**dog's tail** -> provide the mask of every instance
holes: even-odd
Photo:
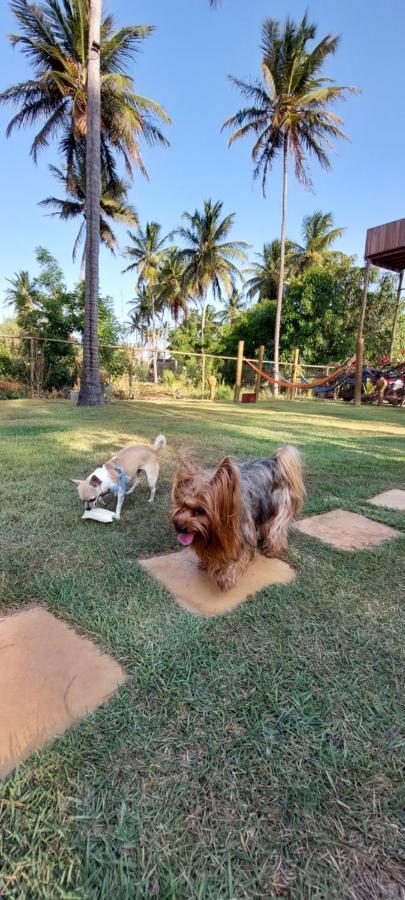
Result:
[[[153,449],[158,453],[163,450],[167,446],[167,442],[165,437],[162,433],[156,437],[156,438],[153,445]]]
[[[297,448],[291,445],[286,445],[276,450],[275,457],[283,478],[289,487],[294,517],[297,516],[300,510],[306,493],[303,478],[303,464],[302,457]]]

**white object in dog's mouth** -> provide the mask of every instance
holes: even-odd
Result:
[[[184,546],[189,546],[193,541],[195,536],[194,533],[179,533],[177,536],[177,541]]]

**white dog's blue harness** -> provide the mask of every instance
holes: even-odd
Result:
[[[119,466],[114,466],[114,469],[118,472],[119,477],[118,481],[111,486],[110,491],[113,496],[117,496],[117,500],[124,497],[127,491],[128,487],[129,478]]]

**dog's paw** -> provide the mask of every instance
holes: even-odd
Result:
[[[273,558],[277,558],[277,554],[278,555],[275,551],[274,547],[263,544],[262,548],[262,552],[264,556],[271,559]]]
[[[236,577],[234,573],[224,570],[224,571],[216,573],[215,578],[216,583],[219,589],[224,592],[228,591],[235,587],[236,581]]]

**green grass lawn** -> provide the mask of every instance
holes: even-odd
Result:
[[[94,640],[122,664],[130,678],[111,701],[23,765],[0,786],[0,896],[7,898],[102,898],[106,900],[145,898],[217,900],[285,896],[315,900],[399,899],[405,890],[404,775],[404,642],[405,514],[367,506],[366,499],[390,487],[405,487],[405,410],[283,400],[255,407],[185,402],[166,404],[121,402],[99,409],[77,409],[68,402],[1,402],[0,609],[39,602]],[[175,537],[168,520],[170,481],[178,448],[188,446],[203,464],[215,464],[226,452],[241,458],[267,454],[286,441],[298,444],[305,454],[308,514],[343,506],[400,529],[404,537],[378,548],[356,553],[339,552],[297,532],[292,535],[287,559],[298,571],[294,583],[264,590],[230,616],[203,621],[179,609],[169,594],[137,566],[138,557],[175,549]],[[116,448],[132,441],[150,440],[163,431],[169,443],[153,508],[144,484],[125,503],[121,522],[108,526],[81,522],[81,505],[67,477],[84,477]]]

